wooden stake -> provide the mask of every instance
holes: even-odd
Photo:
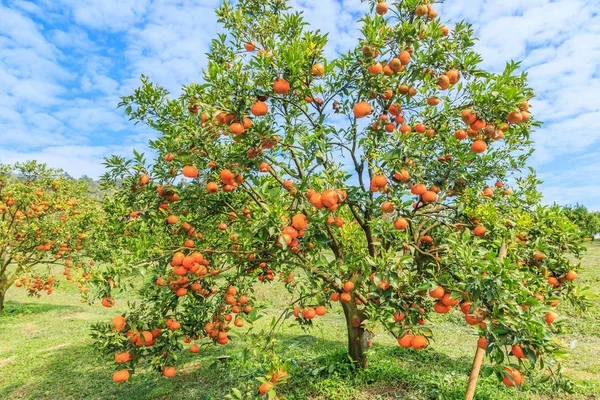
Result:
[[[474,359],[472,368],[469,379],[466,393],[465,400],[472,400],[474,397],[475,391],[480,370],[485,354],[485,349],[478,347]]]
[[[466,393],[465,400],[473,400],[477,383],[477,382],[481,367],[486,351],[478,346],[474,359],[472,368],[469,379]],[[502,261],[507,255],[507,246],[505,241],[503,241],[499,249],[498,258]]]

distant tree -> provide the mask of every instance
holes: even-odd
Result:
[[[0,165],[0,256],[0,313],[3,309],[6,291],[12,285],[26,288],[32,296],[40,297],[42,291],[51,294],[57,282],[51,274],[50,267],[59,264],[65,265],[64,276],[76,284],[84,294],[88,291],[85,282],[91,275],[89,270],[93,267],[88,259],[84,263],[86,238],[90,229],[98,224],[98,206],[88,195],[86,185],[81,182],[65,178],[61,171],[48,168],[46,165],[32,161],[13,165]],[[45,274],[33,269],[40,265],[48,265],[48,270]],[[75,268],[72,274],[71,267]]]
[[[564,211],[571,221],[576,224],[579,228],[583,237],[588,238],[595,239],[596,234],[600,233],[600,212],[590,212],[585,206],[578,204],[574,205],[576,206],[568,205],[564,207]]]

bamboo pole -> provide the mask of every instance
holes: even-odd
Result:
[[[478,347],[473,361],[472,369],[470,374],[465,397],[465,400],[473,400],[479,375],[481,367],[485,354],[485,349]],[[502,242],[499,251],[498,257],[501,261],[506,257],[507,253],[507,249],[506,242]]]
[[[476,353],[474,359],[472,368],[469,379],[466,393],[465,400],[472,400],[474,397],[476,387],[481,367],[485,354],[485,349],[478,347]]]

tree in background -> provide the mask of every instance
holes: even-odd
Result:
[[[46,165],[32,161],[10,165],[0,165],[0,267],[0,311],[3,310],[6,291],[12,285],[26,289],[31,296],[40,297],[43,292],[51,294],[58,282],[50,270],[57,265],[65,265],[63,275],[79,287],[85,298],[88,289],[85,282],[89,278],[93,263],[84,256],[88,250],[85,245],[89,230],[99,223],[98,205],[87,195],[87,186],[81,182],[65,178],[60,170],[49,169]],[[40,266],[47,266],[47,272],[40,272]]]
[[[578,204],[574,206],[564,206],[563,209],[570,220],[577,225],[584,239],[585,238],[590,238],[594,240],[596,235],[600,232],[600,212],[590,212],[585,206]]]
[[[295,297],[277,322],[290,318],[308,326],[339,302],[346,319],[349,358],[356,368],[366,368],[375,324],[386,327],[402,347],[420,350],[429,346],[432,334],[427,317],[432,313],[448,313],[458,307],[480,336],[478,358],[485,353],[493,364],[485,373],[495,373],[507,386],[520,385],[536,366],[553,366],[553,356],[563,351],[553,337],[563,320],[553,309],[563,299],[581,300],[572,280],[577,276],[567,257],[580,251],[574,226],[555,208],[542,208],[534,174],[520,179],[531,151],[530,132],[535,125],[527,101],[534,95],[514,62],[497,75],[480,69],[481,58],[473,49],[473,30],[467,23],[457,23],[452,31],[441,22],[431,4],[422,0],[371,3],[372,12],[361,18],[361,37],[355,49],[332,60],[324,57],[327,34],[308,30],[301,14],[290,9],[285,0],[247,0],[233,6],[225,1],[216,14],[229,33],[213,40],[203,84],[189,84],[179,98],[170,100],[168,91],[142,77],[142,86],[120,104],[133,121],[146,123],[160,134],[150,145],[158,157],[149,163],[140,153],[130,160],[115,156],[107,160],[108,171],[102,182],[115,193],[105,203],[111,247],[103,248],[103,257],[116,262],[97,279],[102,297],[109,297],[115,283],[132,274],[149,274],[140,292],[143,302],[124,315],[93,328],[98,347],[116,359],[115,382],[127,381],[134,365],[145,360],[168,377],[174,376],[177,354],[188,342],[192,354],[209,344],[227,345],[231,331],[257,319],[252,287],[279,279]],[[278,363],[261,382],[258,395],[271,397],[288,372]],[[513,177],[517,183],[511,189],[504,184]],[[268,332],[257,333],[269,344]]]

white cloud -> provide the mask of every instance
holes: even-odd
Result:
[[[177,95],[182,85],[201,80],[211,39],[223,29],[216,23],[215,9],[222,0],[14,0],[0,6],[0,156],[3,161],[35,158],[66,169],[71,174],[97,176],[102,172],[101,159],[115,151],[127,156],[132,147],[145,148],[147,139],[155,134],[149,130],[133,126],[116,106],[120,97],[139,85],[139,75],[145,74]],[[546,122],[534,135],[536,150],[532,162],[546,182],[542,188],[548,202],[557,201],[564,203],[582,202],[600,208],[600,177],[596,178],[600,156],[600,103],[596,100],[600,89],[600,18],[596,0],[448,0],[434,6],[449,26],[463,19],[473,24],[479,40],[475,46],[484,56],[483,68],[499,71],[509,59],[523,60],[522,67],[537,95],[532,102],[534,117]],[[290,0],[290,4],[301,10],[313,29],[329,32],[328,58],[355,47],[359,34],[356,18],[368,9],[368,5],[358,0]]]

